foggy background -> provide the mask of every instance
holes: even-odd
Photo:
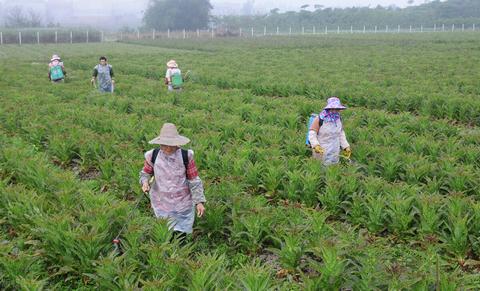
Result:
[[[143,14],[150,0],[14,0],[0,0],[0,21],[2,26],[6,15],[15,7],[21,7],[23,13],[33,15],[46,26],[87,26],[103,28],[118,29],[124,27],[137,27],[142,25]],[[429,1],[421,0],[319,0],[315,1],[287,0],[210,0],[213,7],[211,15],[255,15],[268,13],[271,9],[278,8],[280,12],[289,11],[299,11],[301,6],[306,4],[310,6],[305,10],[314,10],[315,5],[325,7],[338,7],[367,6],[374,7],[378,5],[403,7],[422,4]]]

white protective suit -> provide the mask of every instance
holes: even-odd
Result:
[[[341,119],[334,121],[330,121],[324,120],[322,125],[319,130],[318,133],[310,127],[309,136],[309,141],[311,145],[314,158],[318,159],[322,161],[324,165],[328,165],[335,164],[339,162],[339,158],[340,150],[346,148],[350,146],[347,141],[345,133],[343,129],[343,125]],[[312,149],[319,144],[325,151],[323,155],[317,153]],[[313,121],[319,123],[318,117]]]

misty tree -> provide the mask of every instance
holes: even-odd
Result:
[[[186,29],[198,29],[207,27],[209,20],[212,7],[209,0],[150,0],[149,6],[145,12],[143,19],[144,23],[147,28],[162,30],[171,29],[175,30]]]
[[[254,0],[248,0],[243,4],[241,14],[244,15],[252,15],[254,12]]]
[[[14,6],[8,10],[5,19],[5,26],[13,28],[36,27],[41,27],[41,17],[32,10],[29,10],[28,13],[24,13],[23,8],[19,6]]]

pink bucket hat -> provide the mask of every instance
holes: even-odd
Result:
[[[348,108],[341,104],[340,99],[337,97],[331,97],[329,98],[328,98],[326,107],[323,109],[334,109],[343,110]]]

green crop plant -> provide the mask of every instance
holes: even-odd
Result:
[[[365,196],[365,223],[368,230],[374,233],[377,233],[383,230],[386,218],[386,213],[385,211],[387,200],[384,196],[380,195],[373,195],[368,192]]]
[[[347,216],[349,221],[354,225],[364,225],[365,221],[365,206],[364,204],[365,202],[361,193],[353,193],[350,198],[352,200],[343,202],[342,207],[345,212]]]
[[[265,194],[268,196],[275,196],[280,189],[280,188],[282,184],[283,174],[284,170],[279,166],[281,165],[270,165],[272,166],[267,166],[262,176],[262,182],[263,180],[262,186],[267,193]]]
[[[191,271],[189,272],[190,282],[188,288],[190,290],[217,290],[223,288],[222,280],[225,274],[224,274],[223,270],[225,266],[225,262],[226,260],[225,255],[211,254],[207,254],[205,255],[201,255],[197,257],[197,260],[191,268]]]
[[[317,248],[313,249],[314,254],[322,259],[321,263],[312,260],[311,265],[320,275],[319,277],[306,280],[306,290],[339,290],[348,277],[347,268],[348,260],[341,257],[338,249],[334,246],[332,246],[327,243]]]
[[[463,260],[466,256],[469,249],[468,240],[468,229],[469,217],[465,215],[461,217],[455,216],[449,218],[449,222],[446,227],[446,231],[443,236],[446,243],[447,250],[459,260]]]
[[[271,274],[270,274],[269,270],[262,266],[260,262],[255,261],[249,265],[245,265],[241,267],[237,276],[237,283],[236,288],[243,290],[250,291],[256,291],[254,290],[263,291],[274,290],[274,286]]]
[[[285,186],[285,196],[287,199],[295,201],[300,200],[303,188],[303,176],[301,170],[294,170],[286,173],[286,174],[288,181],[286,185]]]
[[[386,204],[387,204],[388,224],[389,229],[394,233],[399,234],[405,234],[409,231],[414,218],[414,215],[412,207],[413,196],[409,196],[405,194],[401,191],[401,188],[397,188],[395,191],[388,196]]]
[[[226,235],[227,231],[226,226],[227,228],[227,222],[229,218],[227,214],[227,207],[224,203],[212,202],[209,205],[209,211],[205,214],[205,218],[199,222],[199,227],[201,232],[209,238],[213,239],[214,238],[222,238]]]
[[[279,260],[283,268],[293,273],[298,267],[301,259],[304,254],[305,250],[303,239],[303,236],[300,234],[294,234],[292,235],[284,235],[280,239],[280,249],[271,249],[271,251],[279,256]]]
[[[416,202],[417,206],[416,206],[419,217],[419,225],[417,230],[423,237],[434,236],[438,234],[440,230],[442,222],[443,203],[443,199],[439,196],[421,195],[423,196],[418,197]]]

